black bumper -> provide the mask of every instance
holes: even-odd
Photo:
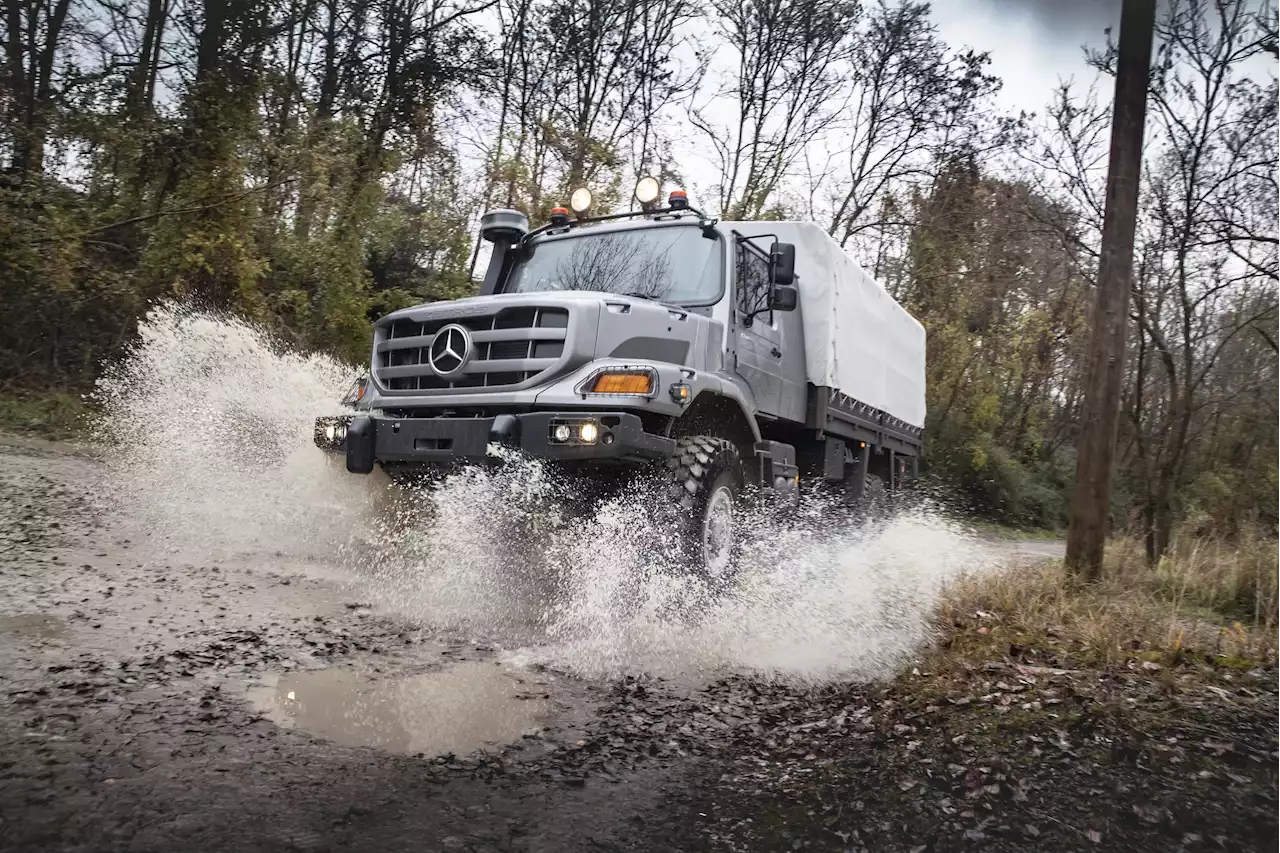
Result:
[[[668,457],[675,451],[674,440],[645,432],[639,417],[627,412],[543,412],[475,418],[392,418],[361,415],[338,419],[319,419],[316,424],[316,444],[326,450],[345,453],[347,470],[357,473],[370,473],[376,463],[405,464],[442,464],[486,458],[490,443],[517,448],[535,457],[557,460],[639,460]],[[596,427],[594,441],[581,441],[578,429],[587,422]],[[556,427],[570,426],[571,440],[556,441]],[[337,436],[325,431],[336,422],[342,424]]]

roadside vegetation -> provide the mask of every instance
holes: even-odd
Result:
[[[1026,850],[1271,850],[1277,843],[1277,557],[1275,540],[1246,535],[1232,542],[1182,535],[1156,567],[1146,565],[1143,542],[1113,541],[1104,579],[1083,586],[1056,561],[1040,559],[957,580],[946,589],[936,613],[937,641],[895,678],[881,683],[833,685],[802,692],[782,685],[724,685],[698,709],[706,716],[741,706],[744,690],[761,716],[732,735],[670,838],[696,837],[721,850],[1021,851]]]
[[[1147,564],[1142,543],[1119,538],[1109,546],[1103,581],[1084,584],[1068,572],[1060,561],[1031,561],[1005,569],[957,579],[945,591],[938,612],[939,666],[958,667],[1009,656],[1053,666],[1103,668],[1137,663],[1152,672],[1182,666],[1236,669],[1276,664],[1278,594],[1276,541],[1250,533],[1233,542],[1189,535],[1177,537],[1173,547],[1154,567]]]
[[[54,440],[67,440],[83,436],[88,426],[89,407],[79,395],[62,391],[21,391],[0,392],[0,431],[34,436]]]

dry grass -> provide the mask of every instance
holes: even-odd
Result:
[[[1272,634],[1276,632],[1280,593],[1277,576],[1277,542],[1250,534],[1234,542],[1183,536],[1176,539],[1169,555],[1163,558],[1152,573],[1145,563],[1139,542],[1123,541],[1113,544],[1110,571],[1113,575],[1150,585],[1159,596],[1184,609],[1199,609]]]
[[[1122,540],[1110,544],[1104,581],[1083,585],[1070,578],[1059,561],[1042,561],[962,578],[948,586],[938,613],[945,660],[963,662],[1011,654],[1043,659],[1055,666],[1113,665],[1136,660],[1169,665],[1195,660],[1215,666],[1242,667],[1275,663],[1277,648],[1277,542],[1251,536],[1233,544],[1183,539],[1156,568],[1146,566],[1140,542]]]

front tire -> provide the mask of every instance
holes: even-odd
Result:
[[[670,491],[678,513],[677,557],[699,576],[714,585],[724,585],[736,574],[739,551],[735,519],[739,496],[743,486],[743,467],[739,452],[731,441],[711,436],[693,436],[678,440],[676,454],[667,462]]]

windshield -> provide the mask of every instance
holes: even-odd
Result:
[[[522,293],[572,290],[605,292],[643,297],[674,304],[695,305],[713,303],[721,294],[719,239],[706,238],[699,227],[658,227],[598,233],[580,232],[571,237],[534,243],[511,272],[505,292]]]

